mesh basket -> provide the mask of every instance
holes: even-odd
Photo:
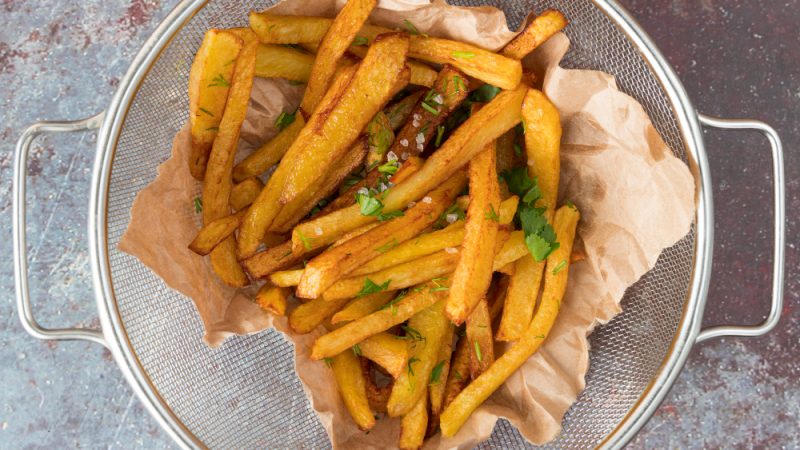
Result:
[[[168,158],[174,134],[188,120],[188,102],[185,91],[191,62],[207,28],[247,26],[247,12],[269,7],[274,1],[209,1],[180,28],[149,69],[132,100],[123,121],[112,163],[106,210],[108,264],[119,321],[135,358],[157,395],[191,434],[211,448],[326,448],[330,445],[324,430],[311,409],[293,369],[293,348],[279,333],[270,330],[257,335],[230,339],[219,349],[211,350],[202,341],[203,328],[191,301],[172,290],[138,260],[115,249],[126,228],[132,203],[137,193],[155,178],[157,165]],[[628,290],[623,301],[623,313],[593,333],[590,340],[592,350],[586,388],[563,420],[563,433],[548,447],[581,448],[595,447],[617,427],[652,382],[669,353],[680,323],[690,286],[696,238],[694,228],[684,239],[663,252],[655,268]],[[528,12],[556,7],[572,21],[566,32],[573,44],[563,63],[564,67],[597,69],[615,75],[620,88],[642,104],[663,137],[678,157],[688,162],[687,146],[670,102],[659,81],[636,48],[612,20],[590,0],[520,1],[493,0],[485,1],[450,1],[460,5],[491,5],[506,11],[510,27],[517,28]],[[511,424],[500,419],[492,435],[480,448],[513,448],[530,447]]]

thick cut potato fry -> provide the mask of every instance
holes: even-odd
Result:
[[[551,218],[556,205],[558,191],[560,171],[560,143],[562,131],[559,112],[541,91],[529,88],[522,105],[522,114],[525,126],[525,148],[528,159],[528,171],[531,178],[536,179],[542,196],[537,205],[546,207],[548,220]]]
[[[264,186],[262,182],[257,177],[251,177],[233,185],[230,195],[230,206],[236,211],[242,210],[253,203]]]
[[[406,123],[419,99],[424,95],[425,91],[418,91],[412,93],[396,102],[386,107],[384,111],[388,118],[391,126],[393,130],[397,131]]]
[[[380,309],[395,297],[395,293],[390,291],[386,291],[358,298],[352,301],[341,310],[332,316],[330,324],[334,325],[359,319]]]
[[[569,261],[576,228],[580,215],[576,208],[564,206],[555,213],[554,227],[561,246],[548,256],[544,288],[541,303],[530,325],[516,343],[482,374],[468,385],[446,408],[442,414],[440,426],[444,436],[452,437],[461,427],[474,410],[478,407],[518,369],[530,356],[536,352],[549,333],[557,317],[566,288],[569,269]]]
[[[375,228],[382,225],[379,221],[375,223],[368,224],[344,234],[344,235],[331,245],[331,249],[339,246],[370,231]]]
[[[255,279],[264,278],[275,271],[280,270],[298,263],[302,260],[303,254],[296,255],[292,253],[292,246],[290,241],[268,249],[242,261],[242,264],[249,275]]]
[[[381,109],[394,93],[397,83],[408,83],[408,72],[404,64],[407,53],[408,37],[400,32],[381,36],[370,49],[342,95],[329,106],[321,104],[310,119],[308,124],[301,132],[290,149],[299,148],[298,157],[292,160],[293,169],[287,178],[281,197],[281,204],[289,203],[303,191],[323,178],[329,166],[341,156],[356,139],[372,117]],[[358,2],[348,2],[344,9],[353,4]],[[306,92],[310,91],[310,85]]]
[[[448,377],[453,350],[453,340],[455,332],[455,328],[451,323],[447,329],[441,343],[436,364],[432,371],[428,389],[430,409],[430,415],[426,434],[429,436],[433,435],[438,429],[438,424],[439,416],[444,406],[446,381]]]
[[[420,86],[429,87],[433,86],[437,77],[437,72],[429,66],[415,61],[407,61],[407,64],[410,70],[410,75],[409,84]]]
[[[301,114],[294,114],[295,120],[281,131],[272,139],[254,151],[234,167],[233,174],[233,179],[238,182],[251,177],[256,177],[262,174],[271,167],[279,162],[305,125],[305,121]]]
[[[406,369],[409,357],[409,351],[408,344],[394,335],[384,332],[370,337],[358,344],[362,355],[380,366],[395,379]]]
[[[287,46],[268,44],[263,44],[258,47],[256,60],[255,75],[262,78],[282,78],[294,81],[304,82],[308,81],[314,61],[314,55]]]
[[[468,75],[489,84],[508,90],[515,89],[520,83],[522,76],[522,67],[519,61],[499,55],[476,46],[461,42],[418,35],[413,35],[409,47],[409,57],[439,64],[451,64]]]
[[[431,372],[436,364],[441,344],[450,324],[445,316],[443,303],[440,301],[421,311],[409,319],[407,328],[416,330],[423,339],[415,342],[411,349],[408,365],[408,370],[402,373],[395,381],[387,407],[387,411],[390,417],[398,417],[409,413],[417,402],[426,394]],[[424,436],[425,425],[422,432]]]
[[[242,222],[237,240],[237,249],[239,258],[248,258],[256,252],[264,235],[268,230],[281,208],[279,200],[283,188],[289,175],[294,168],[294,162],[304,149],[293,145],[288,150],[269,179]],[[345,66],[340,71],[323,100],[323,106],[332,106],[348,87],[356,71],[357,66]],[[319,123],[319,117],[313,117],[302,129],[315,128]],[[304,252],[300,248],[295,253],[300,254]]]
[[[337,161],[319,185],[305,191],[292,201],[283,207],[270,228],[272,232],[287,233],[323,199],[333,194],[338,188],[341,183],[349,174],[363,163],[367,153],[367,139],[362,137],[356,141],[352,148]]]
[[[223,282],[232,287],[243,287],[249,285],[249,280],[240,265],[236,257],[236,242],[234,236],[229,236],[214,248],[209,255],[209,260],[213,271]]]
[[[437,129],[444,121],[462,102],[469,92],[469,79],[457,69],[449,65],[445,65],[439,73],[432,89],[417,103],[411,115],[412,119],[406,123],[398,134],[390,150],[397,155],[417,155],[423,152],[427,143],[437,135]]]
[[[538,262],[529,254],[514,262],[514,273],[511,275],[502,318],[496,335],[497,341],[515,341],[529,325],[532,318],[541,283],[545,262]]]
[[[378,0],[352,0],[347,2],[334,19],[322,40],[318,49],[305,92],[300,105],[301,110],[307,115],[311,115],[318,106],[334,75],[338,61],[349,47],[376,4]]]
[[[387,330],[407,320],[412,316],[429,307],[446,296],[446,291],[434,290],[436,286],[432,284],[425,284],[419,291],[411,292],[403,298],[394,302],[391,308],[384,308],[357,320],[352,321],[333,331],[318,338],[313,345],[311,358],[317,360],[334,355],[360,342],[369,337]],[[315,299],[300,307],[314,303],[318,304],[325,300]]]
[[[347,303],[348,299],[343,299],[331,301],[325,301],[321,299],[317,299],[302,304],[289,313],[289,324],[293,331],[300,334],[306,334],[311,332]],[[340,352],[333,353],[325,356],[330,357]],[[359,342],[354,342],[351,346],[357,343]],[[345,348],[339,351],[343,351],[347,348]]]
[[[209,155],[223,116],[235,67],[231,62],[236,61],[243,45],[242,40],[231,34],[213,28],[207,32],[193,62],[190,72],[188,92],[190,108],[191,150],[188,163],[190,172],[195,179],[203,180]]]
[[[444,400],[442,409],[446,408],[458,395],[470,381],[470,351],[468,338],[463,337],[458,340],[451,363],[451,368],[445,386]],[[437,418],[441,417],[441,411]]]
[[[272,273],[268,276],[269,281],[273,284],[280,287],[293,287],[298,285],[303,273],[303,269],[296,269],[294,270],[277,271]]]
[[[189,248],[194,252],[200,255],[207,255],[221,242],[233,234],[241,222],[247,210],[242,210],[235,214],[217,219],[204,226],[197,234],[193,241],[189,244]]]
[[[420,202],[407,210],[403,216],[390,220],[339,246],[326,251],[310,261],[306,267],[296,293],[299,297],[316,298],[336,281],[373,258],[379,256],[393,247],[415,236],[431,225],[455,198],[467,182],[463,174],[457,174],[429,194],[430,202]]]
[[[482,298],[478,303],[467,318],[466,323],[466,336],[470,350],[470,378],[475,379],[489,367],[494,361],[494,344],[492,334],[491,319],[488,304],[486,298]]]
[[[504,47],[500,54],[518,60],[522,59],[534,50],[553,35],[567,26],[568,22],[562,13],[556,10],[546,10],[530,22],[523,31]]]
[[[382,285],[388,282],[387,290],[393,291],[416,285],[450,273],[455,269],[459,258],[459,252],[451,253],[443,250],[426,257],[388,268],[368,275],[346,278],[336,282],[324,292],[323,298],[330,300],[342,298],[351,298],[357,295],[369,282]]]
[[[428,420],[428,393],[424,391],[411,410],[402,417],[400,427],[400,435],[398,447],[402,450],[416,450],[421,448],[426,435]]]
[[[497,149],[496,158],[497,173],[500,174],[517,166],[522,165],[522,150],[520,146],[516,145],[515,140],[516,132],[512,130],[505,133],[497,139],[496,144]],[[502,199],[508,198],[511,194],[506,183],[500,183],[500,191]]]
[[[470,198],[465,225],[465,235],[461,253],[461,257],[453,275],[453,282],[446,305],[446,312],[451,321],[457,324],[463,323],[472,310],[485,294],[491,282],[493,261],[499,222],[500,199],[495,157],[496,146],[492,143],[469,163]]]
[[[282,316],[285,315],[288,297],[291,295],[291,290],[289,289],[266,284],[260,288],[255,298],[255,302],[264,310],[278,316]]]
[[[333,357],[330,365],[335,377],[338,390],[347,409],[357,426],[362,430],[370,430],[374,425],[376,420],[368,402],[366,387],[366,383],[359,358],[351,351],[347,350]]]
[[[508,238],[504,243],[499,252],[495,256],[493,264],[493,271],[498,271],[509,264],[514,262],[526,255],[530,254],[524,240],[524,235],[521,230],[517,230],[511,232]]]
[[[429,157],[423,167],[401,183],[389,190],[384,200],[384,212],[391,212],[405,207],[409,202],[418,200],[425,194],[448,178],[457,170],[463,166],[487,145],[519,122],[519,112],[527,87],[523,86],[515,90],[502,92],[463,123],[435,153]],[[376,221],[375,217],[361,215],[358,205],[354,205],[299,225],[293,230],[292,239],[294,247],[299,249],[304,246],[301,236],[316,235],[311,248],[322,247],[334,241],[344,233],[370,222]],[[321,234],[314,232],[320,230]]]
[[[319,44],[327,33],[334,19],[322,17],[296,16],[288,16],[271,14],[266,12],[251,12],[249,16],[250,26],[256,34],[261,42],[268,44],[293,44],[310,43]],[[357,36],[365,38],[371,43],[380,34],[388,33],[394,31],[388,28],[366,24],[357,32]]]

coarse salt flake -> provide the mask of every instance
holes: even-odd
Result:
[[[399,141],[400,145],[404,147],[408,147],[409,143],[407,139],[404,138]]]
[[[446,215],[446,221],[451,224],[457,221],[459,216],[457,215],[459,214],[452,213]]]
[[[458,249],[453,247],[448,247],[444,249],[447,253],[451,254],[455,254],[458,253]]]
[[[314,229],[316,235],[319,236],[323,234],[323,231],[321,227],[316,227],[315,230]]]
[[[403,160],[407,160],[410,156],[411,155],[407,152],[403,152],[401,155],[401,159]]]
[[[386,156],[388,161],[396,161],[398,160],[398,156],[392,151],[389,151]]]
[[[443,105],[443,97],[440,95],[442,94],[437,94],[431,99],[436,103],[441,105],[442,103]]]
[[[411,208],[415,206],[416,204],[417,203],[413,201],[408,203],[407,208]]]
[[[420,133],[417,134],[415,138],[416,143],[420,144],[425,142],[425,138],[424,134],[420,132]]]
[[[417,150],[421,152],[424,150],[424,147],[422,143],[418,143],[417,145],[416,143]]]
[[[369,191],[367,187],[362,187],[358,189],[357,193],[363,195],[368,195],[369,193]]]
[[[422,200],[422,202],[428,204],[432,203],[432,198],[429,196],[425,196]]]

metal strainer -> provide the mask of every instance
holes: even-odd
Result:
[[[269,7],[273,0],[185,0],[172,11],[139,52],[107,111],[82,121],[38,123],[30,127],[20,139],[15,157],[14,200],[15,273],[20,314],[25,329],[40,339],[87,339],[107,346],[140,399],[172,437],[184,447],[241,448],[328,448],[328,438],[308,404],[293,369],[293,347],[278,333],[271,330],[252,336],[233,338],[220,349],[211,350],[201,341],[202,326],[191,301],[169,288],[138,260],[116,249],[128,222],[131,205],[137,193],[156,177],[156,167],[167,158],[175,132],[188,120],[186,88],[190,64],[207,28],[245,26],[248,12]],[[677,77],[648,37],[622,8],[612,0],[501,0],[477,1],[466,0],[451,2],[463,5],[489,4],[505,11],[512,27],[518,27],[529,10],[561,9],[572,23],[566,31],[573,43],[564,63],[567,67],[599,69],[615,76],[621,89],[636,98],[645,108],[659,132],[677,155],[689,165],[697,181],[697,213],[691,233],[661,255],[655,268],[628,290],[623,301],[623,313],[591,335],[591,361],[586,388],[564,418],[562,434],[548,446],[562,448],[619,447],[625,444],[651,415],[672,384],[694,343],[722,335],[754,336],[764,334],[776,324],[781,310],[783,278],[784,208],[783,163],[779,138],[772,128],[760,122],[720,120],[701,116],[695,111]],[[91,259],[102,330],[41,328],[33,317],[28,292],[25,222],[25,179],[28,148],[39,133],[88,130],[100,128],[92,181],[88,228]],[[762,131],[771,145],[774,170],[775,246],[771,312],[764,323],[751,327],[721,327],[699,330],[710,276],[713,238],[713,212],[711,182],[700,125]],[[482,448],[517,448],[530,446],[508,422],[501,420]]]

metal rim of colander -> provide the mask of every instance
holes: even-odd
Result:
[[[180,29],[206,4],[208,0],[184,0],[169,13],[138,53],[106,112],[102,127],[98,135],[97,154],[92,176],[89,218],[89,247],[100,320],[105,340],[119,367],[141,401],[168,434],[183,448],[204,447],[203,443],[179,419],[159,394],[137,357],[127,334],[116,303],[109,260],[106,214],[111,173],[117,142],[130,105],[152,65]],[[692,276],[682,317],[669,351],[656,375],[638,401],[623,419],[600,444],[598,448],[619,448],[629,441],[651,416],[666,394],[683,366],[699,332],[709,282],[713,241],[713,222],[710,174],[698,116],[676,74],[652,41],[633,18],[613,0],[591,0],[628,38],[649,66],[670,101],[690,158],[689,164],[697,182],[696,238]]]

